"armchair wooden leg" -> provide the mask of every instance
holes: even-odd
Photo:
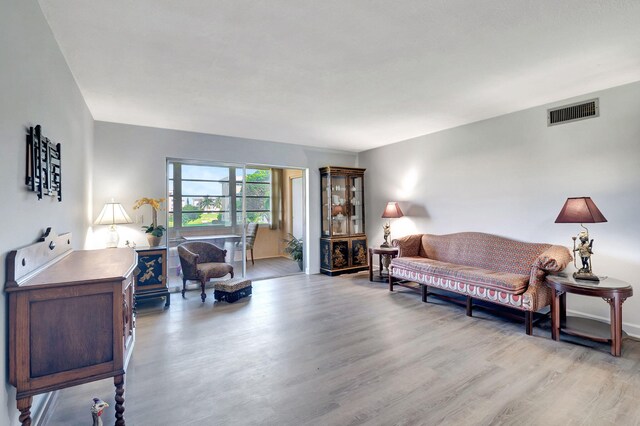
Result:
[[[470,317],[472,316],[472,298],[469,296],[467,296],[466,303],[466,315]]]
[[[201,298],[203,303],[204,303],[206,298],[205,287],[206,282],[203,278],[201,281]]]
[[[187,280],[183,278],[183,287],[181,293],[183,298],[185,298],[186,286],[186,282]]]
[[[420,284],[421,290],[421,294],[422,302],[427,303],[428,292],[428,288],[427,285],[423,284]]]
[[[251,253],[251,260],[253,266],[254,264],[254,255],[253,248],[250,249]]]

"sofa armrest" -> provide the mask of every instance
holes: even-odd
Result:
[[[415,234],[399,238],[392,241],[392,246],[399,248],[399,257],[415,256],[419,256],[421,243],[423,234]]]
[[[523,301],[525,306],[530,302],[534,311],[548,305],[551,299],[551,293],[544,281],[548,273],[553,272],[559,272],[566,268],[573,259],[567,247],[553,245],[540,254],[531,267],[531,276],[529,279],[529,288],[526,292],[536,295],[535,300]]]
[[[573,259],[572,255],[566,247],[557,245],[553,245],[539,255],[533,266],[538,268],[548,273],[551,272],[559,272],[565,269]]]

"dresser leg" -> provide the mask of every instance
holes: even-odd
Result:
[[[125,420],[123,414],[125,410],[124,405],[124,375],[119,375],[114,377],[114,383],[116,388],[115,399],[116,403],[115,408],[115,415],[116,419],[115,426],[125,426]]]
[[[31,415],[30,410],[32,402],[32,397],[22,398],[17,400],[17,407],[20,412],[19,420],[22,426],[31,426],[32,422],[31,421]]]

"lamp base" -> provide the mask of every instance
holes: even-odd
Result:
[[[598,277],[592,273],[590,272],[574,272],[573,275],[574,279],[581,280],[593,281],[598,282],[600,281]]]
[[[115,248],[118,246],[119,240],[119,235],[118,233],[115,225],[110,225],[107,232],[106,247],[109,248]]]
[[[388,242],[384,241],[386,242],[383,242],[380,246],[380,248],[390,248],[390,244],[389,246]]]

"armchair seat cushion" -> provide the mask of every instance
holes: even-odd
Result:
[[[207,280],[211,278],[217,278],[222,277],[228,274],[233,272],[233,268],[230,264],[224,263],[210,262],[212,263],[207,263],[197,264],[197,269],[199,274]]]
[[[517,295],[524,293],[528,287],[530,276],[520,274],[490,270],[464,265],[454,264],[417,256],[401,257],[391,260],[394,266],[410,271],[422,274],[427,274],[435,277],[462,282],[484,288],[498,290]]]

